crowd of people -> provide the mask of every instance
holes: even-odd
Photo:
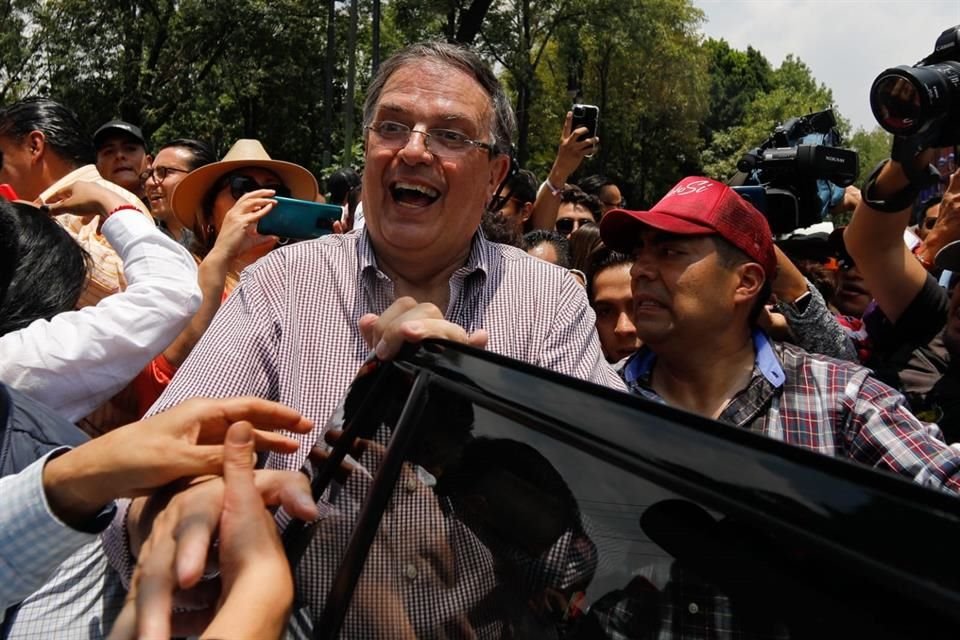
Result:
[[[0,108],[0,314],[0,504],[0,602],[3,637],[282,637],[296,607],[321,608],[333,577],[333,546],[310,545],[303,571],[292,577],[278,533],[289,517],[333,522],[332,497],[316,502],[301,468],[323,456],[340,401],[369,356],[391,360],[404,343],[442,337],[684,410],[800,447],[900,475],[934,490],[960,493],[960,349],[960,295],[950,286],[960,266],[960,170],[953,173],[937,201],[917,202],[916,168],[930,164],[938,149],[921,149],[910,159],[888,160],[837,206],[853,213],[847,227],[775,239],[764,215],[727,185],[704,177],[684,176],[649,211],[630,210],[616,182],[600,175],[571,180],[601,140],[565,117],[552,170],[542,180],[510,158],[516,122],[507,94],[490,68],[469,48],[419,42],[383,61],[368,89],[363,111],[365,166],[332,173],[323,194],[313,173],[295,163],[273,159],[257,140],[238,140],[219,161],[205,143],[184,137],[152,147],[137,125],[111,120],[88,136],[69,107],[43,97],[26,98]],[[403,625],[378,628],[378,616],[350,615],[347,637],[489,637],[504,630],[487,620],[462,633],[413,581],[402,582],[390,595],[408,612]],[[255,231],[280,196],[341,206],[334,234],[294,243]],[[495,584],[493,567],[457,565],[450,590],[473,603]],[[425,522],[440,517],[423,477],[411,474],[408,509]],[[392,603],[375,585],[366,595],[376,607]],[[916,242],[904,243],[905,233],[917,215]]]

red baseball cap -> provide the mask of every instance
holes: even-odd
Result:
[[[771,229],[765,217],[750,203],[725,184],[703,177],[688,177],[679,182],[649,211],[611,210],[602,219],[600,225],[601,237],[605,245],[615,250],[628,253],[635,247],[639,231],[645,226],[671,233],[685,235],[719,235],[763,267],[769,282],[776,274],[776,257]]]

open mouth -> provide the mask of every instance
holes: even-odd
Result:
[[[425,185],[401,181],[397,181],[390,185],[390,192],[395,202],[403,206],[415,208],[425,207],[429,206],[439,199],[440,194],[437,190]]]
[[[663,304],[651,298],[639,298],[634,300],[634,309],[635,313],[641,313],[662,310],[666,308]]]

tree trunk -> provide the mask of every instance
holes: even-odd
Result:
[[[342,162],[342,166],[350,166],[352,159],[352,152],[354,115],[356,66],[356,45],[358,21],[358,0],[351,0],[349,17],[348,42],[348,65],[347,88],[345,99],[344,150]]]
[[[334,122],[334,111],[333,107],[334,95],[334,74],[336,53],[335,44],[335,0],[327,0],[327,36],[324,72],[324,111],[325,115],[323,123],[323,145],[322,164],[324,168],[330,166],[332,151],[332,138]]]

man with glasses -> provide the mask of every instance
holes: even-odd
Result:
[[[302,441],[300,454],[272,455],[266,464],[275,469],[298,469],[320,438],[340,399],[372,349],[380,359],[393,357],[404,342],[436,337],[456,340],[562,373],[621,389],[625,386],[602,357],[585,291],[564,269],[534,259],[516,248],[488,242],[478,230],[482,215],[508,170],[510,142],[516,125],[507,95],[489,67],[471,50],[445,43],[423,43],[406,47],[381,65],[368,90],[364,110],[365,167],[362,180],[362,201],[367,225],[359,232],[330,236],[276,249],[244,272],[238,285],[151,412],[161,411],[194,396],[219,397],[241,393],[273,399],[300,410],[319,427]],[[420,635],[430,635],[468,607],[467,600],[453,610],[439,610],[442,603],[427,596],[437,594],[415,580],[416,569],[408,568],[396,595],[408,605],[412,625]],[[208,539],[207,516],[218,511],[217,504],[191,502],[192,488],[177,498],[183,523],[180,533],[194,540]],[[319,608],[331,576],[323,550],[310,549],[304,563],[309,573],[300,584],[306,600]],[[456,588],[473,603],[494,585],[493,566],[460,567]],[[113,562],[123,575],[130,571],[125,530],[117,528],[107,538]],[[126,520],[129,530],[140,525],[143,502],[135,501]],[[371,637],[361,621],[346,636]]]
[[[585,192],[598,198],[600,202],[602,213],[604,215],[611,210],[619,208],[625,208],[627,205],[626,199],[623,197],[619,188],[611,179],[605,176],[596,174],[587,177],[579,181],[578,186]]]
[[[106,123],[96,130],[93,140],[96,153],[96,163],[98,171],[104,178],[143,198],[144,194],[140,176],[151,162],[151,157],[147,149],[146,139],[138,126],[119,120],[115,120]]]
[[[521,169],[512,176],[501,191],[500,196],[491,202],[490,209],[498,212],[508,225],[515,230],[517,236],[522,236],[526,229],[527,223],[532,214],[537,195],[537,179],[531,171]]]
[[[151,211],[160,229],[183,246],[190,249],[193,239],[193,232],[182,225],[173,211],[170,199],[174,189],[190,171],[215,161],[215,155],[209,146],[197,140],[187,139],[177,139],[167,143],[160,147],[152,163],[139,177]]]

